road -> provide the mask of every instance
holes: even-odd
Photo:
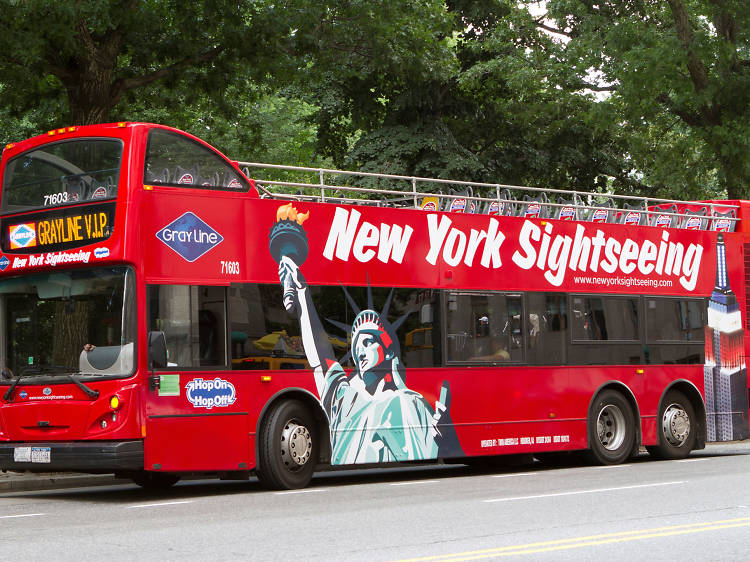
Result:
[[[268,492],[255,482],[185,481],[165,493],[148,493],[131,484],[49,491],[7,493],[0,495],[0,557],[4,560],[243,560],[472,560],[510,557],[529,560],[632,560],[647,557],[654,560],[747,560],[750,556],[750,443],[715,444],[683,461],[652,461],[645,454],[629,464],[612,467],[567,466],[550,467],[541,465],[485,470],[461,466],[419,466],[384,470],[323,473],[316,476],[310,489],[288,492]]]

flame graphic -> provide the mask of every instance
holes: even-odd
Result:
[[[294,208],[292,203],[280,206],[277,210],[277,214],[276,221],[287,220],[294,221],[301,225],[309,218],[310,212],[304,213],[299,213],[296,208]]]

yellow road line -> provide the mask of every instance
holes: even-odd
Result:
[[[518,545],[440,555],[406,559],[398,562],[453,562],[516,555],[540,553],[607,544],[694,533],[750,526],[750,517],[730,519],[695,523],[594,535],[530,543]]]

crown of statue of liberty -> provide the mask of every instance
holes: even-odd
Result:
[[[328,322],[334,325],[349,335],[351,343],[350,348],[346,355],[339,360],[343,365],[352,357],[359,336],[363,334],[370,334],[376,336],[386,350],[396,356],[400,356],[400,346],[396,332],[406,319],[410,312],[406,312],[393,323],[388,322],[388,315],[395,289],[391,289],[382,310],[379,314],[374,309],[372,290],[368,278],[367,291],[367,306],[366,310],[361,310],[346,288],[342,286],[343,291],[351,307],[355,314],[355,318],[351,325],[334,320],[326,318]]]

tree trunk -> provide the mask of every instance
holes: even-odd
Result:
[[[84,345],[91,342],[87,341],[88,333],[89,307],[87,302],[75,302],[71,311],[69,302],[58,302],[56,306],[52,358],[52,364],[77,368],[79,364],[79,357]]]

